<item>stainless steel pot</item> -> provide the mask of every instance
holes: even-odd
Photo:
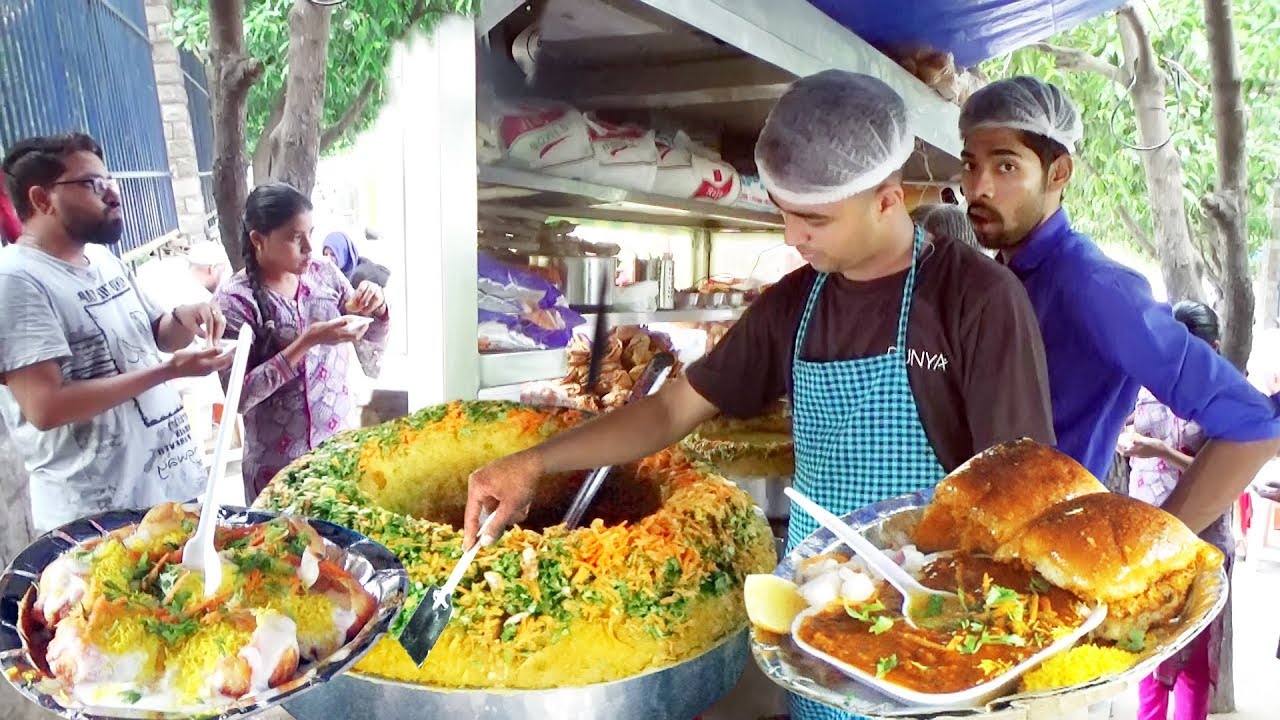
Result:
[[[570,306],[579,307],[595,307],[599,302],[602,285],[605,292],[605,306],[613,305],[615,298],[615,279],[618,266],[618,258],[614,257],[533,255],[528,259],[531,266],[556,268],[562,280],[561,290]]]
[[[736,687],[749,659],[746,630],[735,633],[702,655],[671,666],[621,680],[587,686],[540,690],[494,690],[472,689],[448,690],[385,680],[353,673],[342,676],[284,706],[298,720],[331,720],[337,718],[378,718],[382,720],[418,720],[422,718],[465,718],[469,720],[534,720],[570,718],[577,720],[688,720],[699,715]]]

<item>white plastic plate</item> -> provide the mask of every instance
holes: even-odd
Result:
[[[821,612],[824,608],[811,608],[799,614],[793,622],[791,636],[796,645],[805,653],[831,665],[849,677],[872,687],[904,702],[922,706],[943,706],[964,707],[981,705],[991,698],[1002,694],[1005,689],[1022,675],[1051,657],[1071,648],[1082,638],[1101,624],[1106,619],[1107,611],[1106,605],[1099,605],[1087,616],[1084,623],[1069,635],[1064,636],[1009,670],[979,685],[964,691],[948,693],[926,693],[905,688],[850,665],[811,646],[801,638],[799,631],[804,620]]]
[[[369,326],[373,322],[373,318],[359,315],[343,315],[342,317],[349,329],[356,330]]]

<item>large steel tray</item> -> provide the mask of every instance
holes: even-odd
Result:
[[[751,651],[764,674],[788,691],[853,714],[879,718],[1066,718],[1081,714],[1088,706],[1115,697],[1188,644],[1214,620],[1228,601],[1228,578],[1221,569],[1198,576],[1179,621],[1148,634],[1147,648],[1138,663],[1128,671],[1067,689],[1004,696],[979,707],[910,706],[853,680],[832,667],[804,653],[790,638],[752,630]],[[847,514],[842,518],[879,547],[900,547],[910,542],[911,533],[932,496],[932,489],[886,500]],[[791,580],[799,561],[833,550],[841,545],[830,531],[821,527],[783,559],[774,574]]]
[[[111,710],[106,712],[76,706],[58,680],[48,677],[38,669],[44,664],[33,657],[25,643],[22,623],[24,604],[31,601],[41,573],[54,559],[79,544],[105,536],[117,529],[141,522],[146,511],[113,511],[77,520],[41,536],[18,555],[0,577],[0,671],[21,694],[42,707],[70,720],[114,720],[118,718],[150,718],[168,720],[193,717],[190,712],[167,713],[144,710]],[[408,578],[400,562],[385,547],[356,532],[322,520],[303,518],[326,542],[327,558],[350,572],[378,602],[377,611],[354,638],[333,655],[320,662],[302,666],[297,676],[284,685],[197,717],[220,719],[246,716],[281,703],[334,680],[359,660],[383,635],[403,604]],[[257,524],[278,517],[281,513],[226,507],[220,509],[220,524],[234,526]],[[368,717],[358,713],[347,716],[328,717]]]

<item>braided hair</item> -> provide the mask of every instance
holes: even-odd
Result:
[[[267,290],[262,281],[262,271],[251,237],[252,232],[266,235],[289,223],[299,214],[312,210],[312,203],[304,194],[289,184],[281,182],[272,182],[256,187],[247,197],[242,235],[242,251],[245,264],[245,273],[257,308],[258,324],[255,333],[253,352],[256,364],[262,362],[276,354],[280,349],[277,321]]]

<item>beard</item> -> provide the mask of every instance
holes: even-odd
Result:
[[[70,237],[87,244],[106,245],[115,245],[120,241],[124,228],[123,218],[118,217],[114,218],[103,216],[96,218],[72,218],[64,224],[67,232]]]
[[[983,203],[971,203],[967,213],[979,244],[985,248],[992,250],[1003,250],[1017,246],[1024,241],[1027,236],[1042,220],[1045,203],[1042,198],[1032,198],[1014,210],[1013,217],[1007,217],[992,207]]]

